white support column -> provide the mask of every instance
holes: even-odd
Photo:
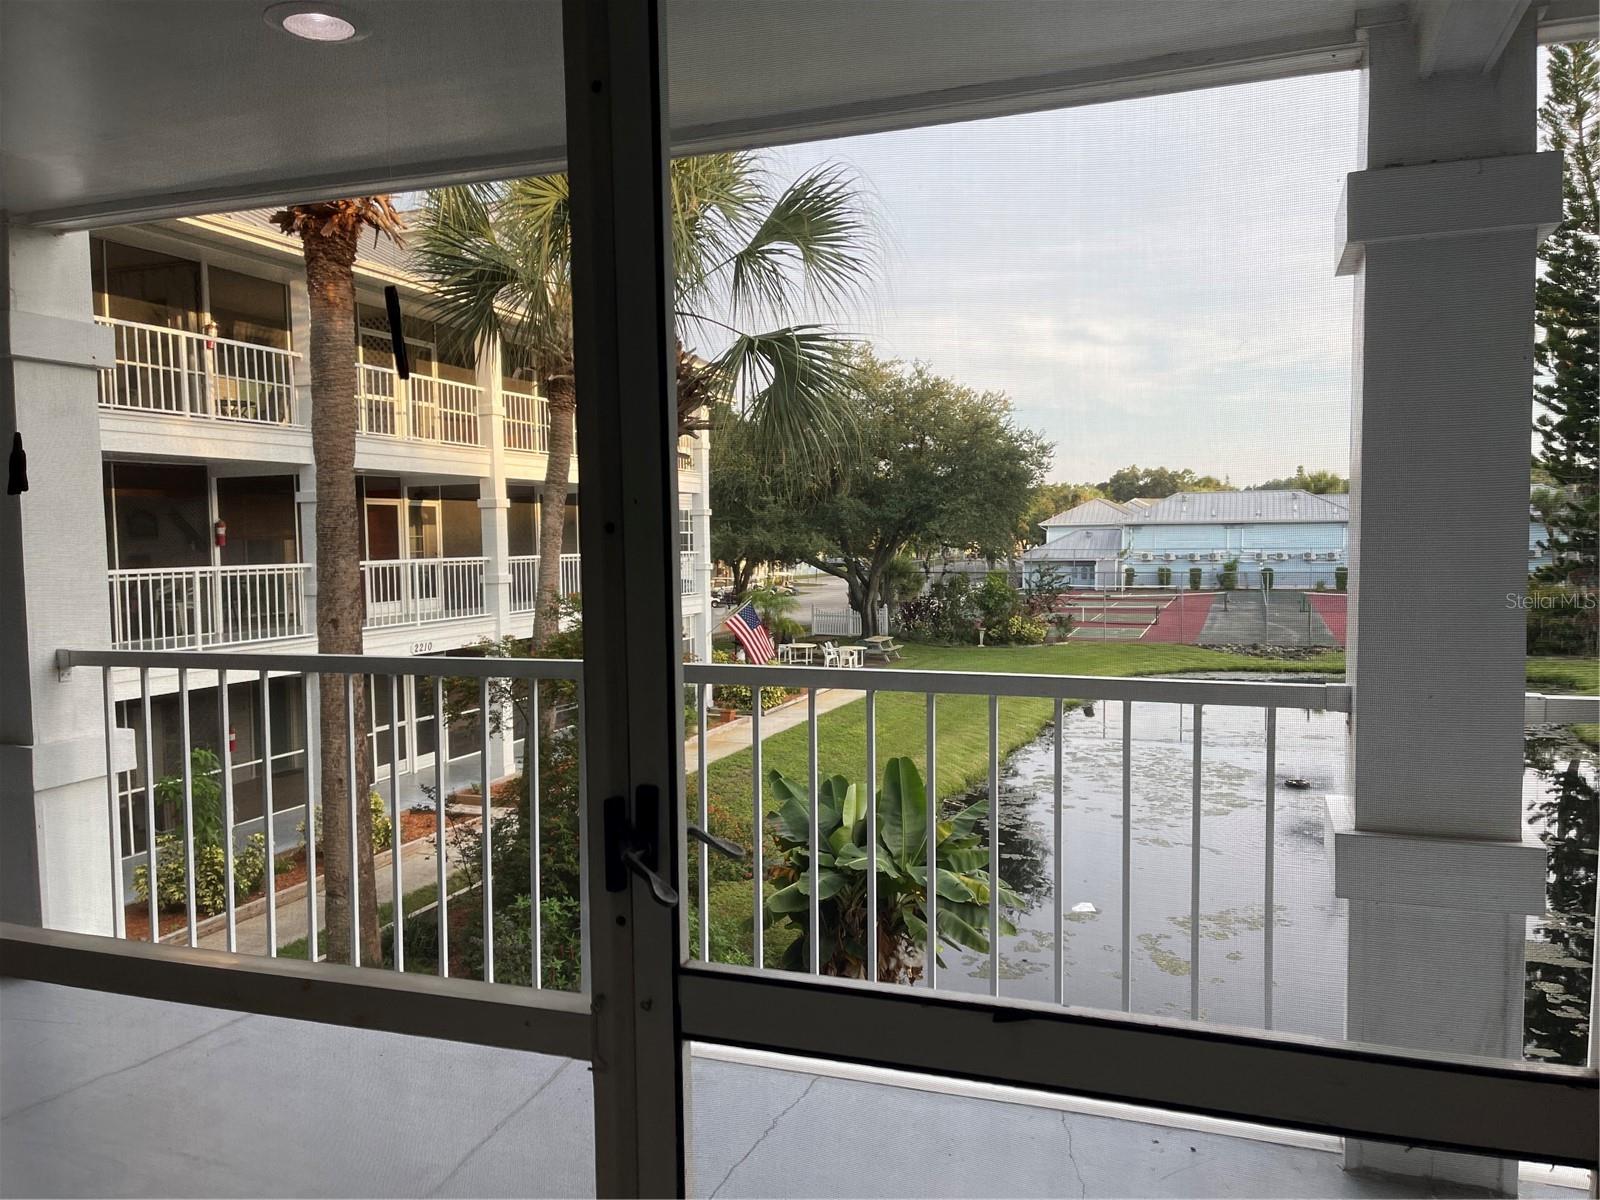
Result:
[[[54,234],[0,222],[0,448],[9,455],[16,432],[23,438],[30,489],[0,498],[0,697],[0,919],[104,935],[114,932],[110,810],[106,774],[105,717],[100,672],[80,668],[63,679],[54,666],[57,649],[110,646],[96,371],[114,360],[110,331],[93,325],[88,235]],[[132,736],[117,740],[119,769],[132,766]]]
[[[486,607],[494,618],[495,637],[505,637],[517,632],[511,610],[511,576],[508,535],[509,509],[505,455],[503,373],[499,340],[488,339],[478,347],[475,372],[480,394],[479,424],[481,441],[489,450],[489,474],[479,480],[481,551],[484,558],[484,590]],[[508,704],[501,713],[500,734],[490,734],[490,778],[501,778],[516,772],[512,708]]]
[[[1349,176],[1341,213],[1340,272],[1357,274],[1351,469],[1349,678],[1354,687],[1348,777],[1353,799],[1329,802],[1338,894],[1350,901],[1346,1034],[1353,1040],[1453,1053],[1521,1057],[1524,915],[1543,907],[1543,850],[1522,841],[1521,795],[1525,634],[1523,611],[1507,601],[1524,587],[1536,244],[1560,216],[1559,163],[1535,152],[1536,32],[1529,16],[1473,66],[1422,77],[1415,30],[1403,20],[1369,27],[1363,84],[1365,169]],[[1516,1163],[1351,1142],[1347,1166],[1455,1180],[1515,1195]],[[1418,543],[1433,561],[1469,564],[1464,575],[1416,570]]]

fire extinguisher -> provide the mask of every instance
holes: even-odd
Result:
[[[226,542],[227,529],[226,522],[222,520],[217,520],[214,525],[214,533],[215,545],[219,548],[226,547]]]
[[[236,753],[238,748],[236,732],[234,727],[230,726],[228,732],[228,746],[230,754]]]

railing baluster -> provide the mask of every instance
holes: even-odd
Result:
[[[869,688],[865,695],[866,771],[866,787],[867,915],[866,924],[867,980],[875,981],[879,978],[877,844],[878,809],[877,804],[877,763],[875,691]]]
[[[696,683],[697,713],[697,779],[699,824],[702,829],[710,831],[707,770],[708,764],[708,703],[709,685]],[[709,899],[709,847],[700,841],[697,845],[698,859],[698,905],[700,958],[702,962],[710,962]]]
[[[267,953],[269,957],[277,957],[276,850],[274,816],[272,730],[271,724],[269,671],[262,669],[259,674],[261,718],[261,737],[263,816],[265,851],[266,884],[265,888]],[[308,875],[308,888],[315,885]]]
[[[435,737],[434,783],[436,803],[436,864],[438,897],[437,918],[438,970],[440,977],[449,977],[448,874],[446,829],[447,819],[446,767],[448,760],[448,730],[444,715],[443,691],[444,677],[434,677],[433,702]]]
[[[1064,867],[1065,848],[1064,835],[1063,772],[1064,702],[1059,698],[1054,701],[1054,774],[1053,782],[1054,820],[1054,918],[1055,966],[1054,991],[1056,1004],[1064,1003],[1066,960],[1065,954],[1064,887],[1065,874]]]
[[[1121,895],[1122,917],[1121,962],[1122,1007],[1125,1012],[1131,1012],[1131,987],[1132,965],[1131,942],[1131,858],[1132,836],[1131,740],[1133,702],[1125,699],[1122,703],[1122,820]]]
[[[160,926],[158,896],[158,864],[155,795],[155,766],[153,756],[153,740],[149,667],[140,667],[140,683],[142,736],[144,751],[142,778],[145,799],[147,872],[149,885],[149,918],[152,944],[160,942]]]
[[[1275,789],[1277,712],[1273,707],[1265,711],[1266,770],[1266,801],[1264,843],[1264,893],[1263,1000],[1264,1028],[1273,1029],[1275,893]]]
[[[762,712],[760,682],[753,682],[751,688],[752,792],[752,819],[753,825],[752,858],[753,884],[752,963],[758,969],[765,967],[764,944],[764,883],[763,842],[764,832],[762,758]]]
[[[999,948],[1000,944],[1000,828],[999,781],[999,697],[991,694],[988,701],[988,816],[989,856],[989,984],[991,996],[1000,996]]]
[[[937,892],[938,826],[939,809],[936,766],[936,694],[929,692],[926,697],[926,789],[925,793],[927,830],[925,906],[926,938],[924,977],[927,987],[937,989],[938,957],[938,896]]]
[[[191,731],[188,668],[179,668],[181,777],[183,804],[183,836],[185,868],[185,893],[188,946],[197,946],[197,928],[194,825],[193,816],[193,774],[191,756]]]
[[[541,749],[539,681],[529,679],[528,688],[530,700],[529,719],[524,741],[524,767],[529,779],[529,821],[531,917],[531,960],[530,983],[535,988],[542,988],[542,913],[541,908],[540,753]]]
[[[350,923],[350,957],[352,966],[361,966],[360,923],[360,878],[359,859],[361,852],[359,832],[359,806],[366,798],[359,796],[358,773],[356,708],[354,694],[354,673],[345,675],[346,739],[346,778],[348,797],[348,832],[350,867],[347,899]]]
[[[1192,731],[1193,750],[1192,791],[1190,942],[1190,1018],[1198,1020],[1200,1011],[1201,885],[1200,881],[1201,859],[1202,752],[1203,748],[1202,728],[1203,706],[1197,703],[1194,707]]]
[[[483,977],[486,982],[494,982],[494,940],[493,903],[491,784],[490,773],[489,680],[485,677],[479,679],[480,751],[480,779],[482,812]]]
[[[400,717],[400,680],[404,677],[397,675],[390,675],[390,782],[391,866],[393,901],[393,969],[404,973],[404,903],[401,826],[401,813],[398,794],[399,758],[398,749]]]
[[[218,673],[218,698],[220,723],[219,736],[222,746],[222,759],[221,764],[223,807],[224,901],[226,929],[226,948],[231,953],[237,953],[237,937],[235,899],[235,860],[233,844],[234,814],[231,725],[227,669],[220,669]]]
[[[121,805],[118,793],[115,754],[115,708],[112,684],[112,669],[105,666],[102,670],[108,810],[110,825],[109,849],[111,858],[111,888],[114,936],[121,939],[126,937],[124,896],[122,881],[122,858]]]
[[[819,789],[818,742],[816,688],[807,688],[808,736],[808,794],[809,798],[808,879],[808,930],[809,972],[813,975],[821,975],[820,947],[821,916],[820,912],[819,823]]]
[[[309,673],[302,675],[302,700],[308,734],[313,720],[317,720],[318,736],[314,743],[308,735],[306,750],[307,787],[305,809],[306,855],[307,950],[307,961],[315,963],[319,957],[317,886],[316,827],[317,813],[322,810],[321,745],[322,738],[320,693],[322,677]]]

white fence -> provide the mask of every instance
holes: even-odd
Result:
[[[468,446],[482,446],[478,417],[481,389],[473,385],[418,375],[402,381],[392,368],[358,363],[358,430],[368,434]]]
[[[509,559],[511,579],[511,611],[515,613],[528,613],[535,611],[538,585],[538,565],[541,557],[537,555],[513,556]],[[559,590],[561,595],[568,596],[580,594],[581,556],[577,554],[564,554],[560,556],[559,577]]]
[[[484,573],[485,559],[481,557],[365,561],[362,566],[366,605],[364,628],[390,627],[480,615],[487,613]]]
[[[116,362],[100,373],[99,402],[104,407],[196,417],[288,425],[297,424],[294,399],[294,354],[277,348],[99,316],[96,322],[113,330]]]
[[[812,607],[810,633],[854,637],[862,636],[861,618],[854,609],[834,610],[824,610]],[[878,609],[878,629],[886,633],[890,630],[888,605],[880,605]]]
[[[113,570],[108,572],[113,643],[119,649],[173,650],[278,640],[306,636],[305,585],[307,564]]]

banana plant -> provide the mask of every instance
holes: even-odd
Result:
[[[876,810],[878,978],[911,983],[920,977],[927,932],[928,829],[926,792],[912,759],[900,756],[887,761]],[[868,807],[865,794],[840,774],[820,780],[816,806],[818,825],[819,960],[823,974],[865,977],[867,939]],[[1015,926],[1002,914],[1024,907],[1021,898],[1002,880],[990,880],[987,851],[976,828],[989,812],[986,799],[936,822],[933,857],[937,892],[936,916],[939,943],[978,953],[989,952],[991,885],[999,888],[1001,934],[1015,934]],[[772,769],[767,780],[780,805],[769,823],[778,851],[769,879],[776,886],[765,901],[767,926],[792,929],[800,934],[787,947],[782,965],[789,969],[806,970],[810,957],[810,887],[811,806],[807,788]]]

